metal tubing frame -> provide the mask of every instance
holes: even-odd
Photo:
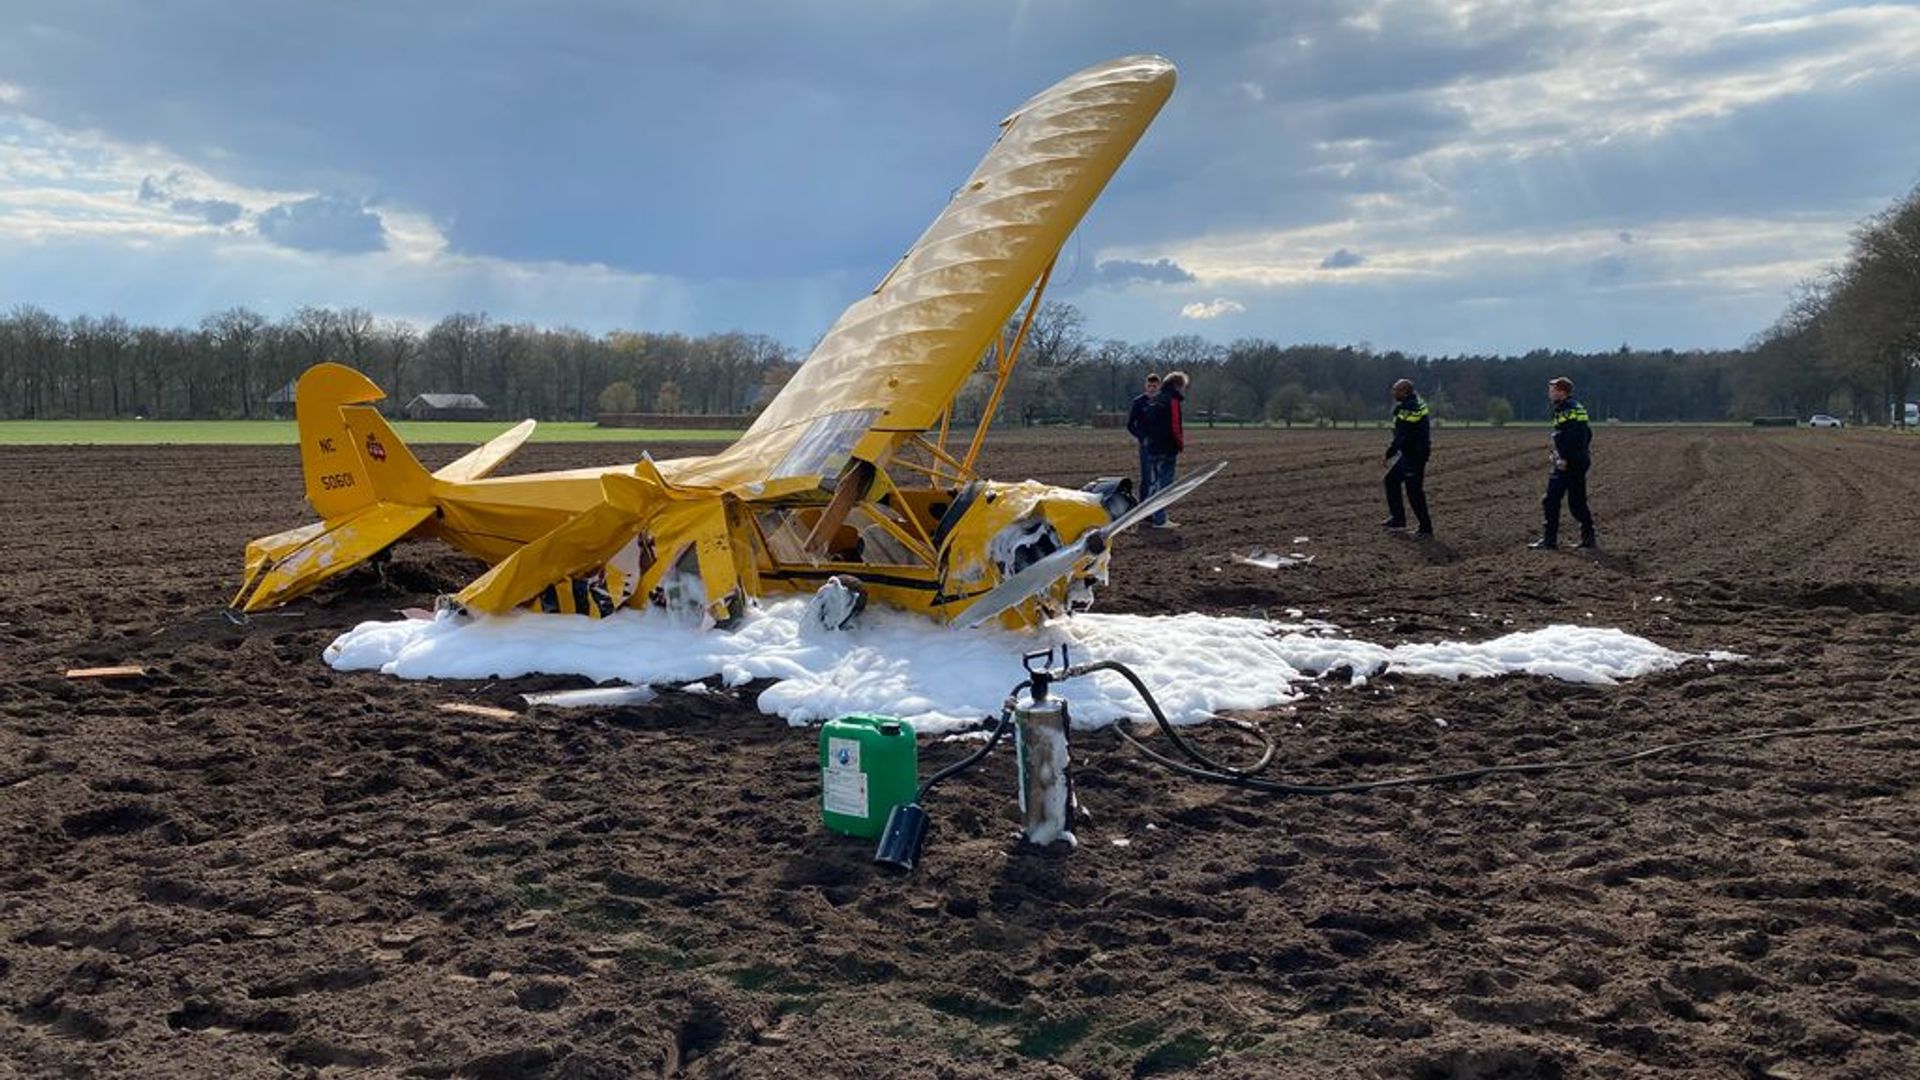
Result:
[[[1015,365],[1021,348],[1035,318],[1057,259],[1057,253],[1040,274],[1032,291],[1026,312],[1010,347],[1003,349],[1004,337],[996,339],[995,346],[998,355],[996,382],[964,458],[960,463],[963,477],[973,476],[973,466],[981,449]]]

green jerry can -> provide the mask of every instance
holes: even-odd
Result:
[[[876,839],[881,833],[894,806],[914,800],[918,785],[917,744],[912,728],[895,717],[851,714],[821,725],[819,751],[822,779],[822,820],[829,829],[851,836]]]

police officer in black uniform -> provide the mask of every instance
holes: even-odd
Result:
[[[1406,529],[1406,521],[1402,498],[1402,487],[1418,523],[1416,535],[1427,538],[1434,534],[1424,493],[1424,473],[1431,449],[1429,406],[1417,395],[1411,381],[1402,378],[1392,385],[1392,394],[1395,399],[1393,439],[1384,456],[1387,467],[1384,483],[1389,516],[1381,525],[1390,530]]]
[[[1594,524],[1587,500],[1587,476],[1591,463],[1591,434],[1588,411],[1572,397],[1573,383],[1565,377],[1557,377],[1547,384],[1553,406],[1552,469],[1542,504],[1544,515],[1542,537],[1528,546],[1534,549],[1552,549],[1557,547],[1561,504],[1563,497],[1572,516],[1581,528],[1580,548],[1597,547]]]

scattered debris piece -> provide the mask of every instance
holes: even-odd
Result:
[[[1255,549],[1245,555],[1234,553],[1230,556],[1236,562],[1269,570],[1274,570],[1289,566],[1307,563],[1313,561],[1313,556],[1296,553],[1289,555],[1282,555]]]
[[[115,666],[69,669],[65,671],[65,677],[70,680],[136,678],[145,677],[148,673],[145,667],[140,665]]]
[[[516,719],[520,714],[508,709],[462,702],[445,702],[436,706],[440,711],[472,715],[498,719]]]
[[[623,685],[570,690],[542,692],[520,695],[529,706],[548,706],[564,708],[640,704],[653,700],[658,694],[650,685]]]

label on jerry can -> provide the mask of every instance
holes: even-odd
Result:
[[[870,815],[867,776],[860,768],[860,743],[852,739],[828,738],[827,766],[823,771],[823,808],[829,812],[864,818]]]

